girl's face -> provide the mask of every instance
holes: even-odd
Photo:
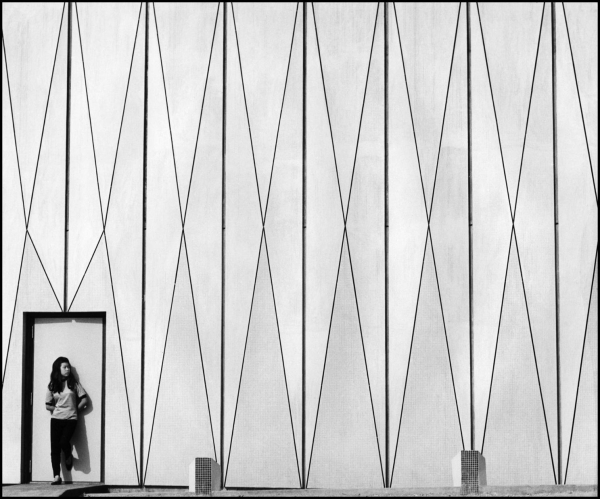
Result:
[[[70,373],[71,369],[71,367],[68,363],[64,362],[63,362],[60,367],[61,375],[64,377],[68,377]]]

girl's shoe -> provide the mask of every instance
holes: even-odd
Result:
[[[55,479],[52,483],[51,481],[51,485],[60,485],[62,482],[62,480],[60,476],[57,477],[59,478],[55,478]]]

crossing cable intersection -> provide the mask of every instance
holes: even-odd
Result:
[[[459,3],[447,86],[435,171],[430,204],[428,209],[424,185],[416,133],[405,64],[398,21],[396,6],[394,1],[393,5],[405,82],[406,89],[418,167],[422,190],[424,206],[427,219],[427,227],[416,303],[407,368],[405,379],[395,451],[390,481],[390,488],[393,481],[404,407],[414,338],[416,326],[417,317],[428,239],[431,243],[431,249],[441,314],[447,351],[452,384],[462,445],[464,450],[464,440],[454,379],[442,300],[434,249],[430,226],[439,166],[446,114],[453,67],[462,3]]]
[[[380,467],[383,485],[385,486],[385,479],[374,407],[363,335],[357,294],[351,256],[350,246],[347,231],[347,221],[360,139],[360,134],[366,98],[373,51],[377,26],[380,2],[377,5],[366,77],[365,86],[358,129],[351,179],[346,210],[344,208],[335,149],[335,145],[328,103],[317,25],[314,3],[311,2],[317,49],[323,86],[324,97],[329,127],[335,169],[343,221],[344,226],[343,230],[338,268],[334,293],[322,375],[311,448],[306,483],[309,479],[317,428],[320,405],[329,347],[335,302],[343,252],[344,239],[346,243],[353,286],[359,329],[364,360],[374,425]]]
[[[526,143],[534,87],[545,11],[545,2],[542,9],[538,39],[535,58],[529,102],[527,112],[517,186],[514,209],[511,204],[505,165],[499,128],[486,49],[479,5],[476,1],[479,23],[490,91],[495,120],[502,166],[505,180],[505,184],[511,219],[511,234],[507,258],[506,269],[499,315],[497,336],[493,362],[485,421],[481,449],[481,453],[483,454],[491,397],[501,323],[512,243],[514,239],[522,286],[535,366],[549,449],[555,483],[557,483],[555,466],[545,408],[537,360],[530,316],[518,244],[517,234],[515,228],[515,221]]]
[[[191,294],[192,304],[200,358],[212,440],[215,459],[217,459],[216,445],[210,407],[210,402],[198,325],[198,320],[191,273],[189,256],[185,231],[185,225],[192,182],[195,169],[196,156],[210,71],[217,26],[221,3],[218,2],[210,49],[200,112],[196,139],[185,207],[182,211],[182,207],[177,170],[177,166],[168,101],[165,74],[160,43],[157,17],[154,2],[152,2],[163,85],[174,170],[181,226],[181,233],[171,299],[163,352],[156,395],[145,469],[143,471],[143,484],[145,484],[147,473],[157,409],[167,344],[178,276],[182,250],[184,248]]]
[[[223,483],[226,484],[228,473],[240,393],[252,314],[262,247],[264,241],[275,315],[287,400],[299,482],[301,488],[302,482],[292,415],[282,343],[276,304],[274,288],[269,256],[266,230],[265,226],[278,142],[279,134],[283,112],[296,29],[299,6],[297,1],[288,61],[282,99],[272,161],[267,197],[264,211],[263,213],[260,191],[249,113],[247,104],[238,34],[233,3],[231,4],[231,8],[238,58],[243,96],[254,170],[261,221],[262,225],[256,269],[246,336],[234,412],[225,477]]]

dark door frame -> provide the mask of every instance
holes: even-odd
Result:
[[[101,444],[100,481],[104,483],[104,465],[105,457],[104,453],[105,435],[105,377],[106,355],[106,312],[23,312],[23,353],[22,404],[21,433],[21,483],[31,483],[32,437],[33,414],[32,407],[33,377],[34,343],[33,332],[36,319],[45,318],[65,319],[84,318],[102,318],[102,391],[101,398],[102,402],[101,419]]]

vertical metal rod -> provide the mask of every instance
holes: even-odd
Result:
[[[306,238],[307,210],[306,205],[307,197],[306,142],[306,93],[307,71],[307,4],[305,0],[303,3],[303,62],[302,85],[302,488],[307,489],[306,476]]]
[[[554,185],[554,248],[555,270],[555,307],[556,335],[557,403],[558,458],[558,485],[562,484],[562,433],[561,400],[560,357],[560,291],[559,268],[559,221],[558,202],[557,145],[556,80],[556,27],[555,2],[551,2],[551,20],[552,34],[551,38],[552,50],[552,105],[553,127],[553,163]]]
[[[225,288],[226,222],[226,116],[227,78],[227,2],[223,1],[223,84],[222,107],[222,241],[221,264],[221,396],[220,419],[220,456],[222,489],[225,487],[223,470],[225,465],[224,461],[225,451],[224,445],[225,435],[224,429],[225,417]]]
[[[145,53],[144,76],[144,119],[143,142],[143,210],[142,217],[143,221],[142,236],[142,288],[141,293],[142,297],[141,310],[141,397],[140,426],[140,487],[144,487],[144,469],[143,467],[144,459],[143,449],[144,445],[144,408],[145,352],[145,316],[146,304],[145,300],[146,296],[146,232],[147,210],[147,156],[148,134],[148,79],[149,57],[149,2],[145,2]]]
[[[385,396],[385,488],[389,487],[389,394],[389,268],[388,264],[389,258],[389,177],[388,173],[389,165],[389,94],[388,90],[389,76],[389,43],[388,20],[388,2],[384,2],[384,7],[384,216],[385,222],[384,235],[385,296]]]
[[[475,451],[475,420],[474,397],[474,342],[473,319],[473,227],[472,204],[472,112],[471,79],[471,39],[470,2],[467,2],[466,20],[467,34],[467,76],[468,138],[468,212],[469,234],[469,343],[470,367],[470,449]]]
[[[67,64],[66,125],[66,143],[65,176],[65,223],[64,246],[64,282],[63,311],[67,312],[68,302],[68,245],[69,239],[68,235],[69,231],[69,199],[70,177],[70,136],[71,114],[71,73],[72,51],[72,2],[68,2],[68,32],[67,55]]]

